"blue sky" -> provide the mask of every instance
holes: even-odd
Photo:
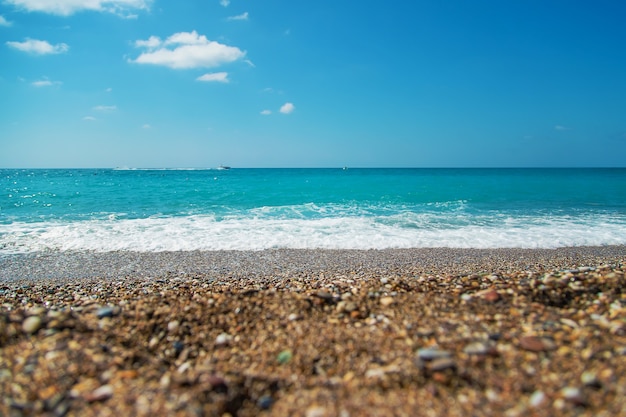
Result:
[[[443,0],[388,2],[373,1],[183,0],[0,0],[0,167],[212,167],[223,164],[241,167],[312,167],[343,166],[393,167],[626,166],[626,1],[529,0]]]

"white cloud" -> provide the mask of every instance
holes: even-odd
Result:
[[[271,111],[266,109],[266,110],[261,111],[260,114],[263,115],[270,115],[272,112]]]
[[[64,16],[68,16],[77,12],[89,10],[89,11],[106,12],[117,14],[124,17],[128,17],[132,18],[137,15],[127,13],[131,10],[148,10],[152,0],[4,0],[4,3],[13,5],[29,12],[40,12]]]
[[[160,65],[176,69],[183,69],[207,67],[214,67],[241,59],[245,56],[245,52],[236,47],[229,46],[208,40],[205,35],[198,35],[197,31],[176,33],[168,38],[162,43],[158,37],[151,36],[147,41],[138,41],[134,44],[139,47],[148,48],[149,50],[141,54],[134,60],[128,61],[142,64]]]
[[[150,129],[153,127],[149,124],[145,124],[141,127],[144,129]]]
[[[230,81],[228,78],[228,73],[226,72],[219,72],[215,73],[207,73],[195,79],[198,81],[208,82],[212,82],[229,83]]]
[[[220,0],[220,5],[224,7],[228,7],[230,3],[230,0]]]
[[[98,111],[106,112],[113,111],[117,110],[117,106],[113,105],[98,105],[93,108],[93,110]]]
[[[139,48],[154,49],[158,48],[161,44],[162,43],[160,38],[156,36],[149,36],[151,37],[147,40],[138,40],[135,42],[135,46]]]
[[[65,53],[69,50],[69,46],[65,43],[61,43],[53,45],[46,41],[32,39],[28,39],[23,42],[14,42],[12,41],[6,42],[7,45],[18,50],[29,53],[40,55]]]
[[[249,18],[249,13],[247,12],[245,12],[239,15],[228,17],[227,20],[232,21],[239,21],[248,20]]]
[[[8,27],[12,26],[12,22],[7,21],[4,17],[5,16],[0,15],[0,26]]]
[[[30,84],[36,87],[44,87],[56,85],[60,85],[63,84],[59,81],[52,81],[46,78],[43,78],[45,79],[35,81]]]
[[[571,129],[571,128],[560,125],[556,125],[555,127],[554,125],[554,129],[560,131],[572,130]]]
[[[93,121],[98,120],[95,117],[91,116],[87,116],[83,117],[83,120],[88,121]]]
[[[176,33],[167,38],[164,45],[170,45],[174,44],[183,45],[201,45],[209,43],[208,39],[203,35],[199,35],[195,30],[191,32],[182,32]]]
[[[295,109],[295,107],[293,104],[293,103],[288,102],[281,106],[281,107],[279,111],[284,114],[288,114],[292,113]]]

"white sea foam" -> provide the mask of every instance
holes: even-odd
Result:
[[[34,252],[47,250],[132,251],[148,252],[206,250],[259,250],[272,248],[373,249],[434,247],[469,248],[551,248],[573,246],[626,245],[626,219],[599,215],[584,217],[505,217],[500,219],[455,217],[445,221],[441,218],[428,218],[434,214],[400,214],[396,216],[380,217],[358,216],[309,219],[303,218],[282,219],[259,217],[217,219],[210,216],[195,216],[164,218],[160,217],[141,219],[119,219],[113,216],[107,219],[84,221],[0,224],[0,254]]]

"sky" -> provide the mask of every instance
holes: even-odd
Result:
[[[0,168],[166,167],[344,167],[626,167],[626,2],[611,0],[420,0],[399,2],[303,0],[0,0]]]

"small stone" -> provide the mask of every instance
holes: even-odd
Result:
[[[561,318],[560,321],[563,324],[573,329],[575,329],[579,328],[579,325],[574,321],[570,319],[566,318]]]
[[[106,306],[99,308],[96,313],[96,316],[100,319],[107,317],[111,317],[116,316],[118,312],[117,309],[111,306]]]
[[[46,313],[46,309],[44,307],[38,306],[39,307],[35,307],[28,310],[27,313],[30,316],[40,315],[44,315]]]
[[[493,289],[489,289],[480,293],[479,294],[480,297],[486,301],[492,303],[497,301],[500,300],[501,296],[500,295],[497,291]]]
[[[428,361],[437,359],[442,358],[448,358],[451,356],[450,352],[433,348],[425,348],[423,349],[419,349],[417,352],[418,357],[423,360]]]
[[[178,330],[180,323],[178,320],[172,320],[174,321],[170,321],[167,326],[169,332],[172,333],[176,332]]]
[[[545,402],[546,398],[546,396],[543,392],[538,390],[539,391],[536,391],[530,396],[529,401],[529,405],[534,408],[538,407]]]
[[[287,363],[291,361],[293,354],[290,349],[289,351],[288,349],[280,352],[277,356],[277,362],[282,365]]]
[[[42,326],[42,319],[38,316],[30,316],[24,320],[22,324],[22,328],[25,333],[32,334],[36,333]]]
[[[226,345],[230,343],[232,339],[232,336],[226,333],[222,333],[216,337],[215,343],[217,346],[221,346]]]
[[[178,340],[173,343],[173,346],[176,353],[176,355],[179,355],[181,353],[185,346],[181,341]]]
[[[159,343],[159,338],[155,336],[150,339],[148,346],[150,349],[154,349]]]
[[[85,395],[86,401],[91,402],[103,401],[108,399],[113,396],[113,387],[110,385],[104,385]]]
[[[368,369],[365,374],[365,378],[372,379],[379,379],[384,377],[385,373],[384,369],[380,368],[371,368],[373,369]]]
[[[380,298],[380,303],[383,307],[387,307],[395,302],[394,298],[389,296],[384,297]]]
[[[596,372],[590,371],[586,371],[581,374],[581,382],[586,386],[588,386],[596,388],[600,388],[602,384],[601,383],[598,378]]]
[[[319,291],[313,295],[327,302],[329,302],[333,300],[333,295],[327,292],[322,290],[323,291]]]
[[[326,416],[326,410],[324,407],[316,406],[311,406],[309,407],[308,407],[305,413],[305,417],[322,417]]]
[[[579,388],[575,387],[566,387],[561,390],[561,394],[565,400],[581,406],[586,404],[585,398],[584,398],[583,394]]]
[[[556,345],[553,341],[549,339],[544,337],[530,336],[525,336],[520,339],[520,346],[524,349],[529,351],[536,352],[548,351],[556,349]]]
[[[456,368],[456,364],[451,358],[447,357],[441,357],[431,361],[428,367],[431,371],[435,372],[442,371],[448,369],[452,369]]]
[[[337,308],[336,306],[338,312],[341,313],[345,312],[350,313],[358,309],[358,307],[356,303],[351,301],[341,301],[337,304]]]
[[[465,354],[472,355],[484,355],[488,353],[489,351],[489,346],[482,342],[472,342],[465,346],[463,350]]]
[[[266,410],[270,409],[273,404],[273,400],[271,396],[265,395],[261,397],[260,397],[257,402],[258,406],[263,410]]]

